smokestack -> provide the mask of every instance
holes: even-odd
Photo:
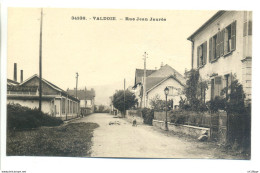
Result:
[[[23,70],[20,70],[20,83],[24,82],[23,81]]]
[[[14,81],[18,82],[17,81],[17,63],[14,63]]]
[[[157,70],[157,67],[155,67],[155,70]]]
[[[161,67],[163,67],[163,62],[161,62]]]

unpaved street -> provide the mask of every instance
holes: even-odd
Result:
[[[123,157],[146,158],[212,158],[216,158],[235,159],[235,157],[228,155],[220,150],[213,147],[209,147],[209,145],[205,143],[197,142],[184,139],[186,138],[181,138],[172,134],[168,134],[164,131],[154,128],[156,127],[145,125],[139,125],[135,127],[124,119],[120,118],[113,118],[113,115],[105,114],[93,114],[76,121],[79,122],[93,122],[99,124],[99,127],[94,130],[94,136],[92,140],[93,144],[91,157]],[[114,122],[117,121],[121,124],[108,125],[110,122]]]

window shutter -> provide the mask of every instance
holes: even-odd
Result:
[[[206,64],[207,60],[207,42],[206,40],[203,44],[203,64]]]
[[[220,95],[222,88],[222,77],[221,76],[217,76],[216,78],[215,76],[215,96],[220,96]]]
[[[248,22],[248,35],[252,35],[252,21],[250,19]]]
[[[212,56],[211,60],[217,59],[216,58],[216,41],[214,36],[212,39]]]
[[[221,35],[221,39],[220,50],[220,56],[223,56],[224,52],[224,28],[221,32],[220,37]]]
[[[231,25],[231,51],[232,51],[236,49],[236,21],[234,21]]]
[[[243,34],[244,37],[247,36],[247,30],[248,32],[247,28],[247,24],[248,26],[247,20],[245,23],[244,21]]]
[[[228,30],[226,29],[224,29],[224,54],[225,56],[228,52],[228,48],[227,50],[228,46]]]
[[[199,51],[200,47],[199,45],[197,48],[197,68],[199,68],[199,53],[200,49]]]
[[[211,62],[212,56],[212,36],[209,40],[209,62]]]
[[[220,32],[218,32],[217,35],[217,40],[216,53],[217,58],[221,57],[220,56]]]

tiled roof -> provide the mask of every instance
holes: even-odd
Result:
[[[164,78],[168,77],[172,75],[176,77],[176,79],[177,79],[183,84],[187,83],[186,82],[185,78],[177,71],[167,64],[163,66],[155,72],[150,75],[149,77],[164,77]]]
[[[135,76],[135,84],[133,85],[135,85],[140,82],[142,82],[142,79],[144,75],[144,69],[136,69]],[[156,71],[158,70],[146,70],[146,75],[147,77]]]
[[[165,77],[147,77],[146,82],[146,91],[150,90],[151,88],[165,79]]]
[[[184,84],[177,79],[176,76],[172,75],[165,77],[148,77],[146,83],[147,81],[146,87],[147,85],[147,90],[145,91],[149,92],[149,90],[151,90],[159,85],[165,81],[170,78],[172,78],[178,82],[179,84],[180,82],[180,85],[184,86]]]
[[[95,91],[93,90],[77,90],[77,96],[79,99],[80,100],[86,100],[84,99],[88,100],[92,100],[95,96]],[[75,90],[68,90],[67,93],[74,96],[75,98],[76,94]]]

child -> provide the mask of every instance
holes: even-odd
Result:
[[[137,126],[137,123],[135,117],[133,115],[133,122],[132,126]]]

